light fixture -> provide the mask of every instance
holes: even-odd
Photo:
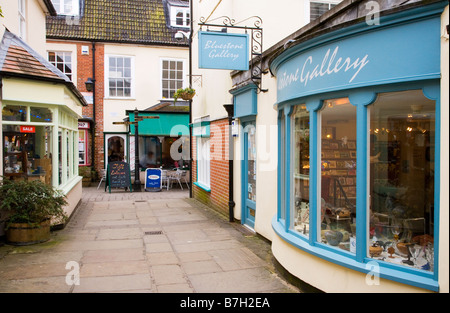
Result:
[[[85,83],[86,89],[88,92],[92,92],[94,88],[95,79],[94,81],[92,78],[88,78],[88,79]]]

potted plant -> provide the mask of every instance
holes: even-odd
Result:
[[[51,224],[58,225],[65,223],[67,216],[64,211],[64,206],[68,204],[63,194],[50,186],[38,180],[32,181],[15,181],[4,178],[0,183],[0,209],[6,213],[7,217],[5,231],[6,229],[6,242],[17,245],[27,245],[46,241],[50,239],[50,228]]]
[[[181,88],[176,91],[173,96],[174,102],[176,102],[178,98],[182,98],[184,100],[190,100],[194,97],[195,93],[195,89],[193,89],[188,87],[186,88]]]

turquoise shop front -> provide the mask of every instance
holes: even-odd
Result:
[[[380,17],[380,25],[369,25],[364,22],[353,24],[296,44],[273,57],[270,62],[270,70],[277,78],[278,142],[279,155],[278,174],[278,210],[271,222],[276,235],[272,243],[273,255],[285,269],[302,280],[322,290],[342,292],[420,290],[439,291],[438,271],[439,265],[440,158],[441,30],[441,15],[448,2],[440,2]]]

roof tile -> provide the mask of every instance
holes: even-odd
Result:
[[[84,0],[84,5],[79,20],[70,20],[71,17],[61,16],[47,16],[47,38],[59,39],[92,40],[112,42],[122,42],[146,44],[173,45],[185,46],[186,43],[177,41],[173,36],[179,29],[167,25],[167,0]],[[188,7],[189,1],[179,1]]]

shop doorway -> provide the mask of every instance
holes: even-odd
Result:
[[[122,161],[127,161],[127,152],[126,154],[127,149],[125,149],[126,145],[126,135],[110,134],[105,135],[105,146],[106,156],[105,167],[106,169],[109,162]]]
[[[253,122],[248,122],[243,124],[243,149],[243,178],[242,195],[243,201],[242,206],[243,210],[242,215],[242,223],[254,229],[256,210],[256,128],[254,120]]]

